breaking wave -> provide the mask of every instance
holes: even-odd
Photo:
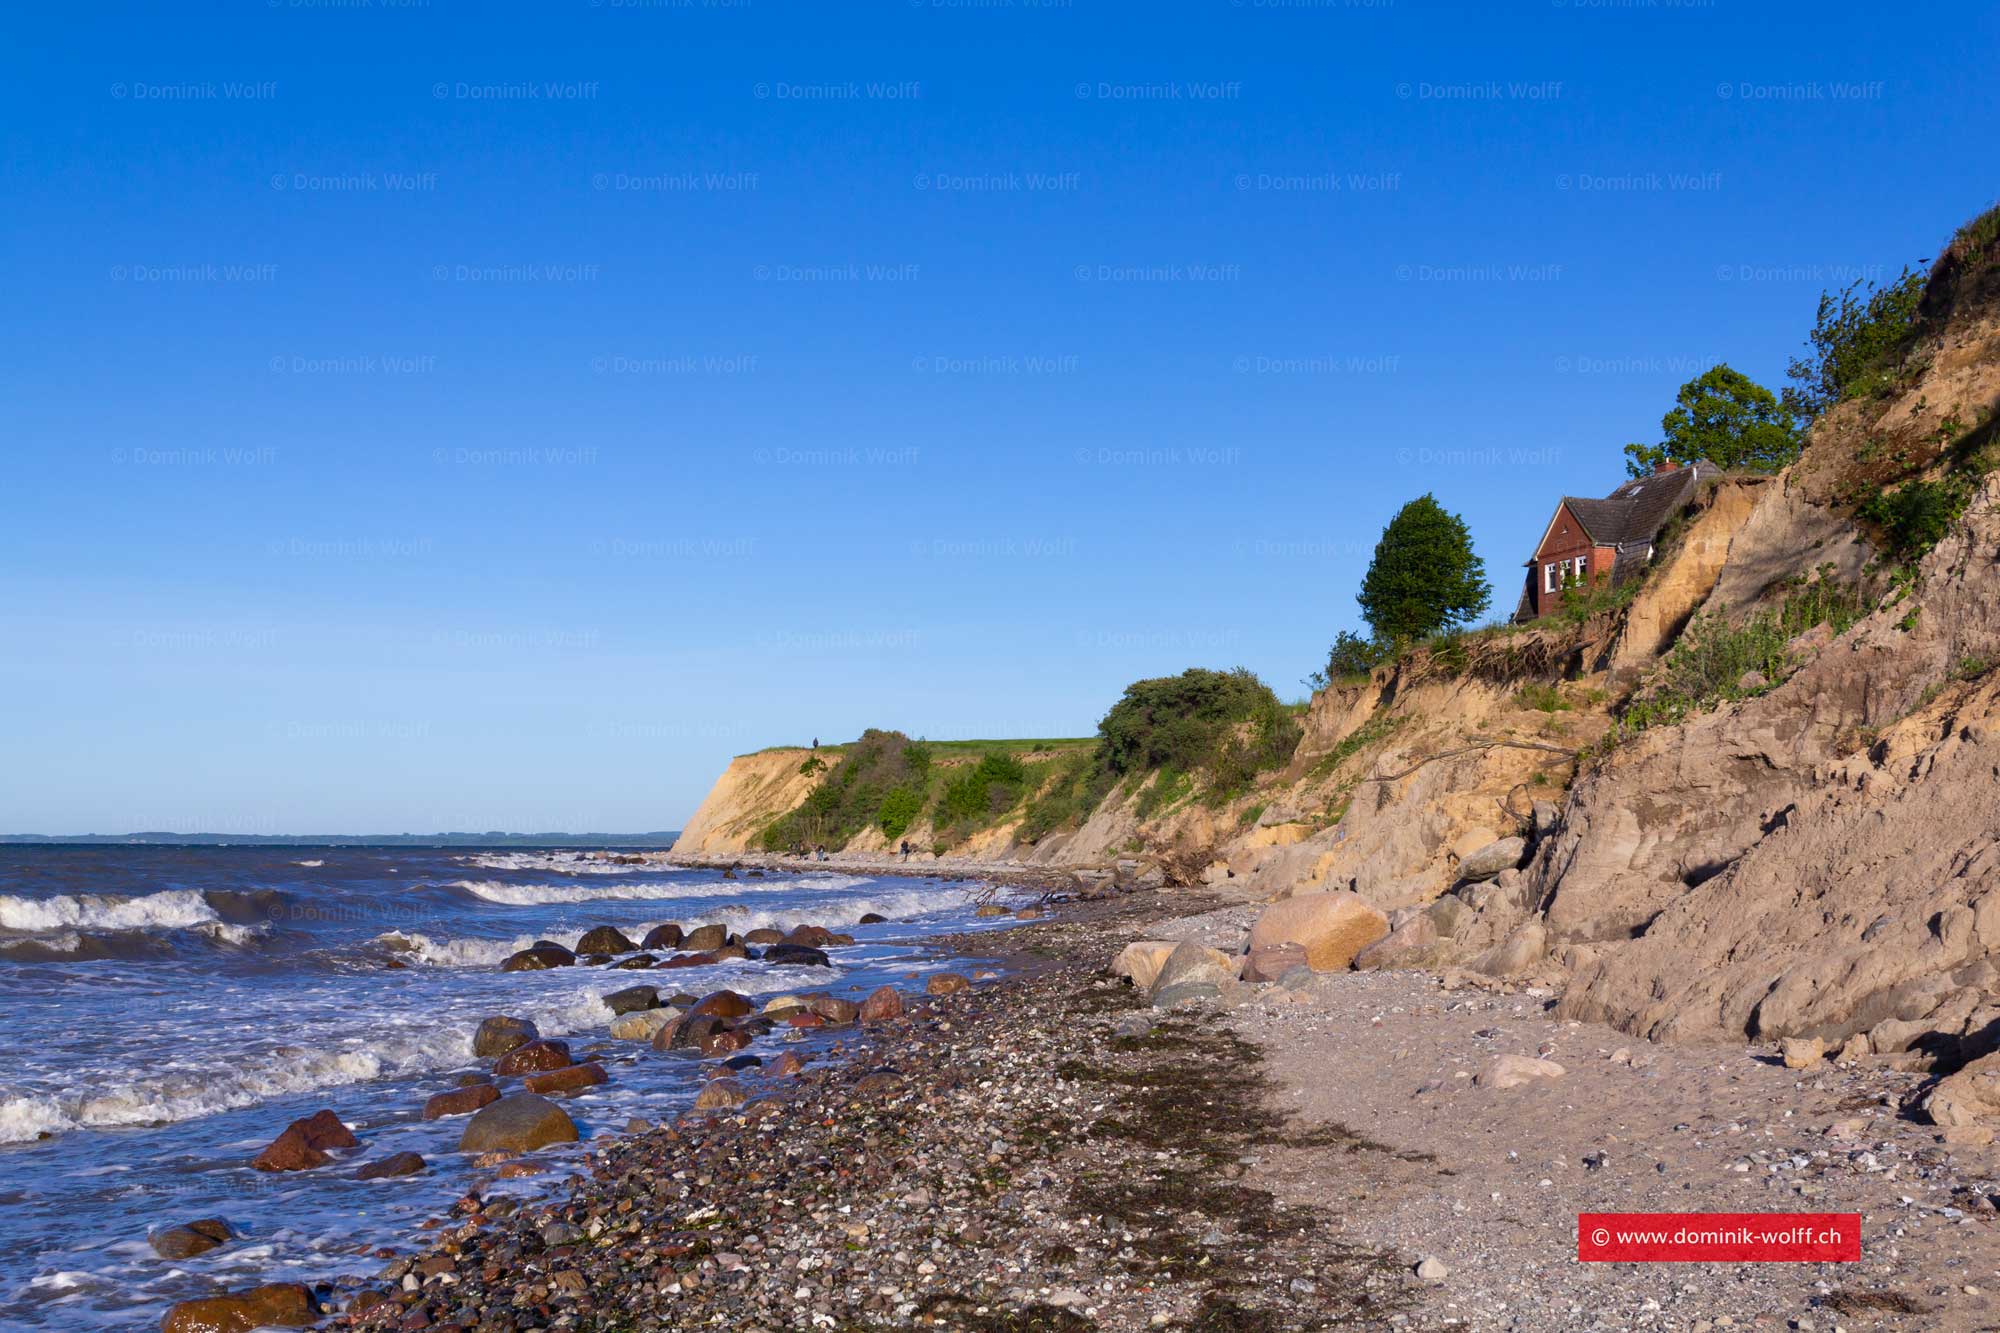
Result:
[[[35,898],[0,894],[0,928],[27,933],[67,930],[104,930],[183,929],[222,920],[201,892],[193,890],[169,890],[146,895],[82,894]]]

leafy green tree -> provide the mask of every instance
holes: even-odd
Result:
[[[1809,336],[1810,356],[1791,361],[1787,376],[1795,382],[1784,391],[1786,405],[1805,422],[1839,402],[1877,388],[1908,341],[1925,285],[1925,276],[1906,267],[1893,283],[1879,289],[1858,279],[1837,295],[1823,291],[1818,304],[1815,326]]]
[[[1776,471],[1798,458],[1801,428],[1794,412],[1769,390],[1725,364],[1719,364],[1679,388],[1675,406],[1662,418],[1663,439],[1658,445],[1627,444],[1628,470],[1634,478],[1650,474],[1658,463],[1688,464],[1705,458],[1728,470]]]
[[[1469,530],[1461,518],[1444,510],[1428,492],[1405,505],[1383,530],[1357,599],[1378,643],[1391,644],[1425,638],[1464,625],[1487,609],[1491,594],[1481,558],[1473,551]]]

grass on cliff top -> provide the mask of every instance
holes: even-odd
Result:
[[[1069,738],[1012,738],[945,740],[921,740],[933,753],[980,755],[991,751],[1018,755],[1093,747],[1096,743],[1095,737],[1073,737]],[[808,751],[809,744],[781,744],[768,746],[734,757],[741,758],[788,751]],[[822,754],[844,754],[858,742],[821,743],[818,751]]]

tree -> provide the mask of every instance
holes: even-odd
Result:
[[[1924,275],[1906,268],[1888,287],[1880,288],[1858,279],[1837,295],[1823,291],[1818,304],[1814,329],[1809,336],[1811,356],[1792,360],[1787,376],[1796,382],[1784,390],[1785,404],[1807,422],[1838,402],[1873,388],[1905,346],[1925,287]]]
[[[1688,464],[1705,458],[1723,468],[1772,472],[1798,458],[1801,430],[1794,412],[1769,390],[1725,364],[1719,364],[1679,388],[1675,407],[1662,418],[1663,440],[1657,445],[1627,444],[1628,470],[1634,478],[1650,474],[1658,463]]]
[[[1378,643],[1389,644],[1424,638],[1462,625],[1485,611],[1491,600],[1482,560],[1473,551],[1469,531],[1461,518],[1444,510],[1428,492],[1405,505],[1382,532],[1357,599]]]

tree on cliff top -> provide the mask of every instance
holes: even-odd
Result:
[[[1629,473],[1636,478],[1651,474],[1659,463],[1687,464],[1706,459],[1727,470],[1776,471],[1797,459],[1801,446],[1801,428],[1794,411],[1769,390],[1725,364],[1719,364],[1680,387],[1675,406],[1662,419],[1663,440],[1657,445],[1628,444],[1625,448]]]
[[[1490,590],[1481,558],[1473,551],[1470,535],[1463,519],[1443,509],[1428,492],[1404,506],[1385,529],[1376,548],[1357,599],[1378,643],[1415,641],[1461,626],[1488,609]]]

